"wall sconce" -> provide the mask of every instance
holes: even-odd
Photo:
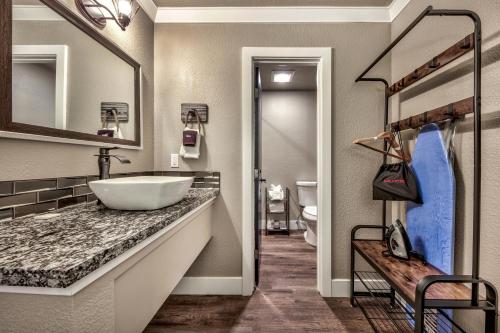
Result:
[[[114,20],[120,28],[124,31],[140,8],[136,1],[137,0],[75,0],[76,6],[83,16],[100,29],[103,29],[106,25],[107,20]]]

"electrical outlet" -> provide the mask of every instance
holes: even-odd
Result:
[[[173,168],[179,168],[179,154],[173,153],[172,152],[170,159],[170,167]]]

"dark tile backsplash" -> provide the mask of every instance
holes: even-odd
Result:
[[[37,193],[35,192],[31,192],[29,193],[17,194],[13,195],[0,197],[0,208],[5,207],[23,205],[37,202]]]
[[[13,185],[14,183],[10,181],[3,181],[5,182],[0,182],[0,196],[5,195],[10,195],[14,193],[14,189]]]
[[[69,206],[82,203],[87,202],[87,196],[85,195],[81,196],[78,196],[65,198],[58,200],[58,203],[57,208],[60,209]]]
[[[57,208],[57,201],[53,201],[28,205],[15,207],[14,210],[14,217],[21,217],[27,215],[40,213],[47,212],[49,211]]]
[[[57,188],[62,189],[60,188],[65,188],[72,187],[80,185],[86,185],[87,183],[87,178],[88,177],[84,176],[82,177],[78,177],[58,178],[57,181]]]
[[[98,176],[92,175],[90,176],[66,177],[57,178],[13,181],[4,181],[0,182],[0,220],[24,216],[31,214],[43,213],[48,211],[86,202],[93,202],[98,199],[92,192],[88,184],[90,181],[98,180]],[[143,175],[168,176],[190,176],[195,177],[192,187],[197,188],[220,188],[220,172],[176,171],[147,171],[140,172],[112,174],[111,178],[139,176]]]
[[[159,171],[154,173],[156,175],[173,176],[190,176],[195,177],[192,187],[197,188],[220,188],[220,172],[196,171]]]
[[[0,209],[0,220],[12,218],[13,216],[13,208],[9,208],[5,209]]]
[[[92,194],[87,195],[87,202],[93,202],[98,200],[97,196],[96,195],[92,193]]]
[[[73,188],[73,196],[79,196],[88,194],[92,193],[92,191],[89,186],[85,185],[86,186],[78,186]]]
[[[35,180],[31,180],[15,181],[14,184],[15,193],[21,193],[26,192],[37,191],[47,189],[56,189],[57,187],[57,179],[39,179]]]
[[[87,184],[92,181],[99,180],[99,176],[97,176],[91,175],[93,176],[89,176],[85,177],[87,178]]]
[[[58,199],[60,199],[73,196],[73,189],[71,188],[65,188],[63,189],[53,190],[43,191],[39,192],[38,201],[40,202]]]

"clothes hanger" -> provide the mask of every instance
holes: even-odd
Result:
[[[409,161],[412,159],[404,153],[396,139],[394,133],[389,131],[385,131],[380,133],[374,137],[362,138],[354,140],[353,143],[383,154],[387,156],[393,157],[405,161]],[[388,147],[387,151],[371,146],[370,144],[377,142],[382,140],[388,142]],[[395,154],[390,153],[391,148],[395,150]]]

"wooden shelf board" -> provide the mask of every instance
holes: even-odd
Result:
[[[354,240],[352,244],[357,252],[376,270],[403,298],[413,306],[415,302],[415,293],[418,282],[428,275],[441,275],[445,274],[433,266],[429,264],[424,265],[420,259],[412,258],[407,261],[398,259],[391,256],[384,256],[383,252],[387,250],[384,242],[373,240]],[[471,300],[471,289],[462,284],[441,284],[443,283],[430,286],[426,294],[426,299],[445,300]]]

